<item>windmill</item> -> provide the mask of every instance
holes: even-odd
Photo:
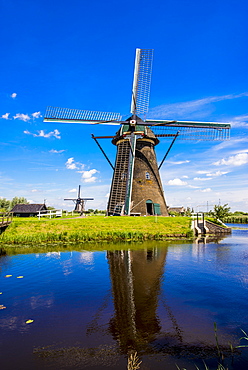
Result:
[[[76,198],[67,198],[63,200],[71,200],[75,203],[75,207],[74,212],[79,212],[81,216],[83,214],[85,210],[85,205],[87,200],[94,200],[94,198],[81,198],[80,194],[81,186],[79,185],[78,193],[78,197]]]
[[[119,113],[114,113],[52,107],[48,107],[45,115],[44,122],[92,124],[119,125],[119,129],[115,136],[92,136],[113,169],[113,176],[107,210],[107,215],[159,215],[168,216],[168,212],[159,171],[177,137],[187,140],[224,140],[229,139],[230,124],[225,123],[146,119],[149,101],[153,53],[153,49],[136,49],[136,53],[131,104],[131,116],[124,121]],[[100,144],[98,140],[105,138],[112,139],[112,143],[117,147],[117,151],[115,165],[113,166]],[[158,165],[154,148],[159,142],[159,137],[173,139],[161,163]]]

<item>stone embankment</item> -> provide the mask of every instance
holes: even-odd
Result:
[[[208,233],[211,234],[220,234],[224,233],[226,234],[230,234],[232,230],[231,229],[230,227],[221,226],[213,223],[207,220],[205,222],[205,226],[208,230]]]

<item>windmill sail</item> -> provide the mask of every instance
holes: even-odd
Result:
[[[131,111],[132,114],[146,114],[148,110],[149,102],[150,91],[151,79],[152,66],[153,56],[153,49],[136,49],[136,55],[134,73],[132,94]]]
[[[230,137],[230,124],[226,123],[210,122],[181,121],[156,120],[148,119],[144,122],[150,126],[157,137],[169,137],[174,135],[179,131],[179,139],[186,140],[228,140]]]
[[[54,107],[48,106],[45,115],[44,122],[50,122],[69,123],[92,124],[96,124],[102,122],[108,124],[119,125],[119,120],[120,122],[122,118],[119,113],[107,112],[93,111],[74,109],[66,108]]]

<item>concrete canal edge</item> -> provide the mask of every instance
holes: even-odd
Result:
[[[216,235],[231,234],[233,230],[229,227],[228,227],[223,223],[219,220],[218,221],[218,222],[223,224],[224,225],[219,225],[212,222],[203,218],[199,219],[193,219],[192,221],[191,228],[196,236],[209,234]]]

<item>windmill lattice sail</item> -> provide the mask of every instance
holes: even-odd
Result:
[[[175,121],[172,123],[168,123],[161,121],[146,120],[145,122],[149,124],[157,137],[169,137],[175,135],[179,132],[178,139],[185,140],[214,140],[219,141],[228,140],[230,137],[230,125],[225,123],[209,122],[202,122],[180,121]]]
[[[85,123],[83,124],[90,123],[92,124],[96,123],[103,122],[107,123],[113,121],[121,121],[122,117],[121,117],[120,113],[106,112],[94,111],[75,109],[55,107],[48,106],[45,115],[44,122],[50,122],[73,123]]]
[[[152,69],[153,53],[153,49],[136,49],[136,55],[134,72],[133,85],[132,95],[131,112],[133,114],[146,114],[148,111],[150,93],[151,77]]]

